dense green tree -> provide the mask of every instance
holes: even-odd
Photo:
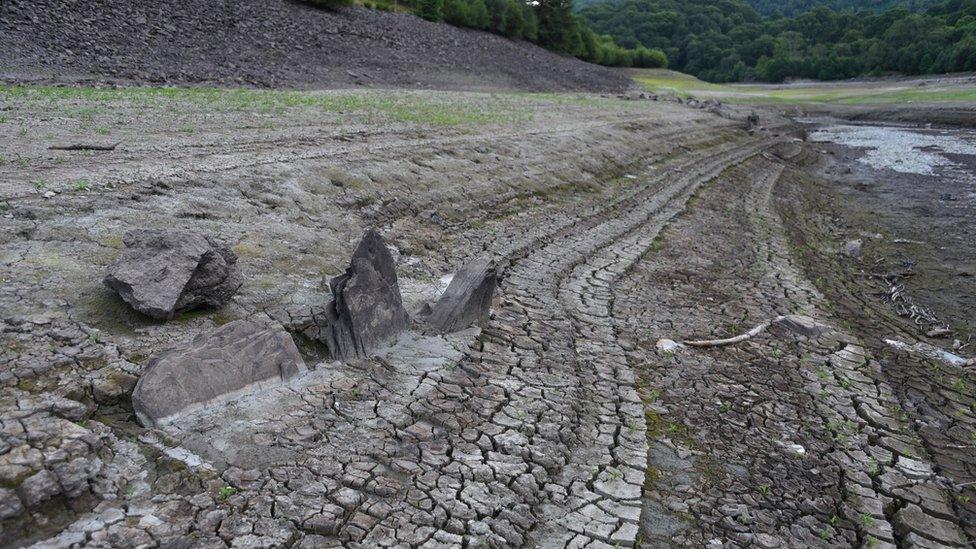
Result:
[[[525,25],[524,15],[521,2],[518,0],[508,0],[506,4],[505,21],[502,29],[502,33],[509,38],[522,38]]]
[[[443,9],[443,18],[445,22],[454,25],[459,26],[476,27],[472,19],[470,7],[464,0],[444,0]]]
[[[617,66],[663,67],[667,65],[667,59],[663,51],[640,46],[636,51],[619,47],[609,35],[597,36],[582,19],[572,13],[572,0],[543,0],[539,3],[528,0],[401,0],[401,4],[409,7],[419,16],[432,21],[444,21],[452,25],[487,30],[514,39],[528,40],[563,54],[572,55],[591,62]],[[349,2],[352,0],[321,0],[326,2],[337,1]]]
[[[912,6],[885,11],[839,12],[820,6],[793,17],[762,18],[742,0],[611,0],[582,9],[579,14],[596,33],[608,35],[619,45],[630,48],[642,46],[664,51],[671,67],[716,82],[750,80],[778,82],[788,78],[840,79],[862,75],[895,73],[916,74],[974,70],[973,50],[976,39],[976,0],[949,0],[930,6],[919,14],[911,10]]]
[[[581,41],[579,33],[579,25],[572,11],[572,0],[539,0],[536,6],[536,11],[538,19],[538,40],[541,45],[555,51],[574,55],[581,51]]]
[[[484,0],[469,0],[469,26],[478,29],[487,29],[490,23],[490,17]]]
[[[533,42],[538,42],[538,17],[534,6],[526,3],[522,5],[524,26],[523,24],[522,37]]]
[[[419,0],[419,4],[417,10],[417,15],[430,21],[441,21],[443,18],[443,14],[444,0]]]
[[[499,34],[503,34],[506,25],[507,7],[507,0],[484,0],[486,5],[489,16],[489,24],[487,28],[491,31]]]

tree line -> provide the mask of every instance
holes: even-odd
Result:
[[[919,12],[929,5],[933,4],[936,0],[746,0],[760,15],[770,17],[793,17],[821,6],[825,6],[835,11],[857,11],[861,10],[884,11],[899,7],[905,8],[913,12]]]
[[[526,40],[561,54],[571,55],[586,61],[608,66],[653,68],[668,66],[667,58],[662,51],[637,44],[627,48],[618,46],[612,37],[595,33],[584,20],[574,13],[572,0],[399,0],[396,5],[430,21],[491,32],[513,39]],[[353,0],[304,0],[314,5],[331,8],[351,4]],[[381,9],[391,9],[392,0],[367,0],[366,6]]]
[[[822,6],[793,17],[764,18],[742,0],[623,0],[592,5],[578,12],[595,32],[608,35],[622,48],[645,47],[659,49],[665,53],[670,67],[712,82],[747,81],[780,82],[788,78],[839,79],[869,75],[904,74],[908,75],[976,71],[976,0],[948,0],[933,4],[917,14],[906,8],[896,8],[881,12],[867,10],[838,12]]]

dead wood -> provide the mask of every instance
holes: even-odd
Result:
[[[88,150],[95,151],[114,151],[121,141],[111,145],[83,144],[85,143],[66,145],[57,145],[49,147],[49,150],[80,151]]]
[[[699,347],[717,347],[735,344],[748,340],[764,332],[770,325],[784,320],[786,316],[779,316],[773,319],[765,321],[756,326],[747,332],[743,334],[729,338],[724,339],[704,340],[686,340],[682,342],[688,346]]]

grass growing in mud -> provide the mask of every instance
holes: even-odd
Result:
[[[265,114],[282,113],[295,108],[341,114],[358,114],[364,116],[368,124],[388,120],[431,126],[453,126],[519,122],[531,116],[520,107],[513,94],[506,100],[485,102],[459,101],[454,96],[395,91],[295,91],[215,88],[139,87],[111,89],[78,87],[38,86],[0,86],[0,102],[20,101],[46,105],[65,114],[70,118],[91,119],[98,114],[105,114],[118,104],[140,107],[183,109],[188,107],[215,112],[253,112]]]
[[[751,84],[735,84],[727,85],[708,83],[686,74],[668,70],[634,70],[632,77],[647,89],[659,93],[672,93],[680,97],[716,98],[728,103],[803,103],[876,104],[910,102],[976,102],[976,87],[941,87],[937,85],[922,87],[913,82],[884,81],[874,82],[813,83],[791,86]]]

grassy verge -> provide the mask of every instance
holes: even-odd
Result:
[[[453,126],[519,122],[530,115],[511,102],[464,102],[450,96],[401,91],[297,91],[192,87],[138,87],[111,89],[75,87],[39,86],[0,86],[0,103],[18,102],[86,116],[103,113],[120,104],[136,107],[179,110],[189,109],[213,112],[244,112],[264,114],[281,114],[293,109],[331,113],[361,115],[369,123],[388,120],[432,126]]]
[[[919,102],[976,102],[976,88],[934,85],[921,87],[914,82],[872,82],[812,83],[808,85],[786,86],[733,84],[729,85],[713,84],[699,80],[689,75],[667,70],[640,70],[632,72],[633,78],[647,89],[659,93],[672,93],[682,97],[716,98],[729,103],[826,103],[849,104],[873,104]]]

